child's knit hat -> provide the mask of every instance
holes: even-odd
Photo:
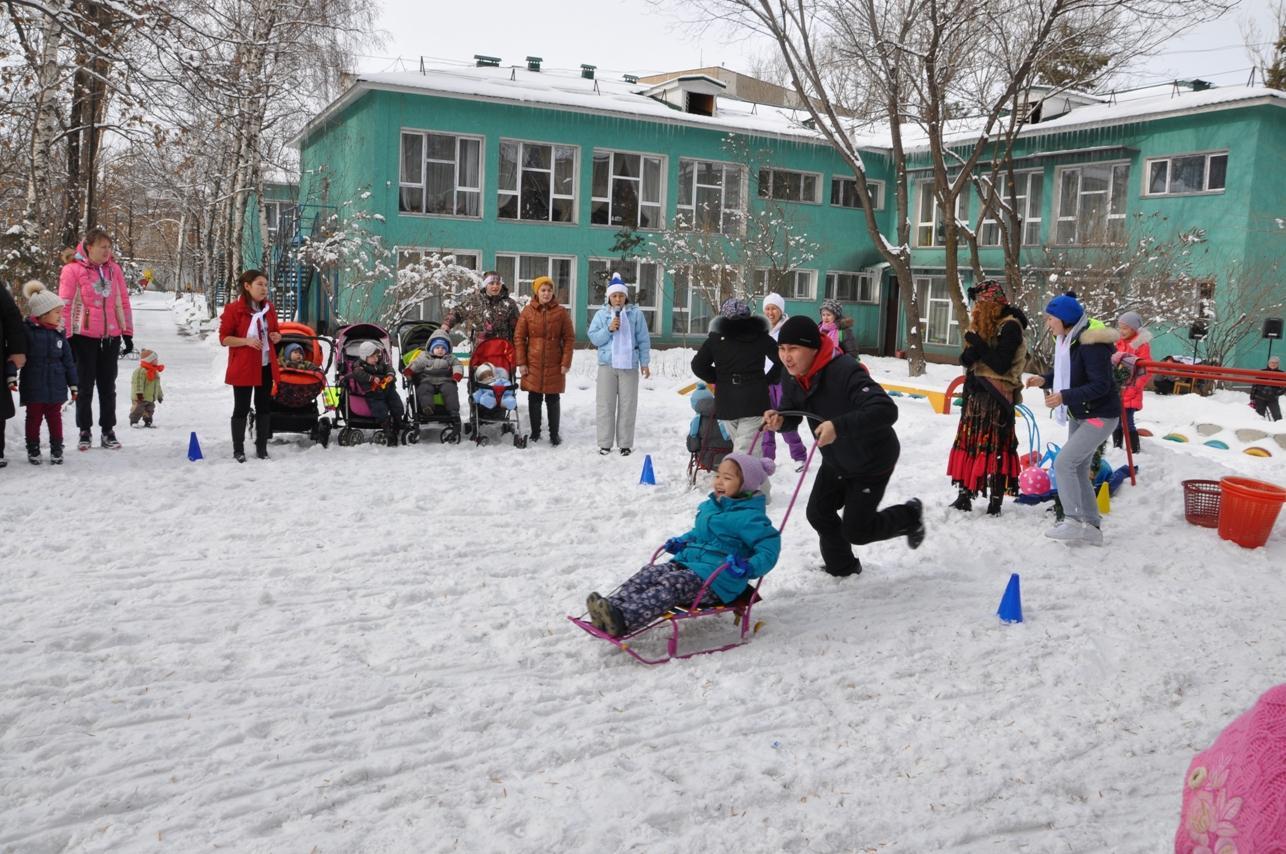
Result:
[[[1046,307],[1045,313],[1055,317],[1066,327],[1074,327],[1084,314],[1084,309],[1077,299],[1074,293],[1069,292],[1052,298]]]
[[[451,344],[448,334],[440,332],[434,332],[431,336],[425,348],[431,352],[438,343],[444,346],[449,353],[451,349]]]
[[[628,298],[628,289],[619,273],[614,273],[606,290],[606,297],[610,298],[613,294],[618,293],[624,295]]]
[[[730,297],[721,304],[720,311],[721,317],[732,319],[742,318],[751,316],[752,313],[750,304],[745,300],[733,297]]]
[[[56,294],[49,291],[41,282],[33,280],[24,284],[23,293],[27,300],[30,316],[39,317],[63,305],[62,299]]]
[[[758,491],[767,479],[775,470],[775,463],[771,460],[752,456],[742,453],[734,453],[726,455],[724,460],[732,460],[740,469],[742,476],[742,493],[753,493]]]
[[[475,381],[481,384],[487,384],[492,382],[496,375],[494,366],[492,364],[483,362],[477,367],[474,373],[474,377]]]
[[[302,346],[297,343],[290,343],[284,348],[283,355],[288,360],[290,359],[294,352],[300,352],[301,357],[304,355]]]
[[[155,364],[158,362],[158,356],[156,352],[147,348],[143,348],[140,353],[140,361]],[[291,345],[295,347],[299,345]]]
[[[1265,691],[1256,704],[1226,727],[1209,749],[1198,754],[1191,762],[1184,785],[1180,823],[1175,835],[1174,851],[1178,854],[1200,851],[1234,850],[1244,852],[1279,851],[1286,834],[1286,683]]]
[[[698,382],[690,397],[690,405],[693,410],[699,414],[702,414],[702,404],[706,401],[714,401],[714,396],[706,384],[702,382]]]
[[[368,358],[379,351],[379,345],[372,341],[362,341],[358,347],[357,354],[360,359],[364,360]]]
[[[830,312],[838,321],[843,315],[843,306],[838,300],[832,299],[825,299],[820,306],[820,311],[825,311]]]
[[[762,301],[763,309],[771,305],[777,307],[778,310],[785,314],[785,303],[783,297],[779,294],[774,292],[765,295]]]
[[[1142,328],[1143,322],[1139,313],[1132,311],[1127,311],[1119,316],[1118,323],[1126,325],[1137,332]]]

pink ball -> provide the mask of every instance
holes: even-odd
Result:
[[[1029,467],[1020,473],[1019,484],[1020,492],[1024,495],[1042,495],[1051,491],[1051,481],[1048,472],[1041,468],[1035,467]]]

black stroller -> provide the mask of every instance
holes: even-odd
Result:
[[[441,427],[440,443],[459,443],[461,436],[461,421],[458,414],[453,415],[448,411],[440,394],[435,394],[432,400],[421,400],[414,378],[409,375],[409,366],[419,353],[429,347],[430,341],[437,337],[446,338],[450,347],[450,340],[446,335],[434,336],[441,324],[433,321],[409,320],[400,323],[396,328],[396,339],[401,362],[403,387],[406,391],[406,407],[408,421],[419,429],[423,424]]]

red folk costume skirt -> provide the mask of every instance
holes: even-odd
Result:
[[[1014,406],[1001,401],[995,393],[975,385],[967,393],[948,463],[947,473],[955,486],[977,494],[1018,494],[1018,477],[1020,472]]]

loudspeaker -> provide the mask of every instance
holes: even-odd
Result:
[[[1208,335],[1208,326],[1206,321],[1195,321],[1190,325],[1189,332],[1189,340],[1202,340]]]
[[[1283,318],[1265,318],[1263,325],[1262,338],[1267,339],[1281,339],[1283,336]]]

